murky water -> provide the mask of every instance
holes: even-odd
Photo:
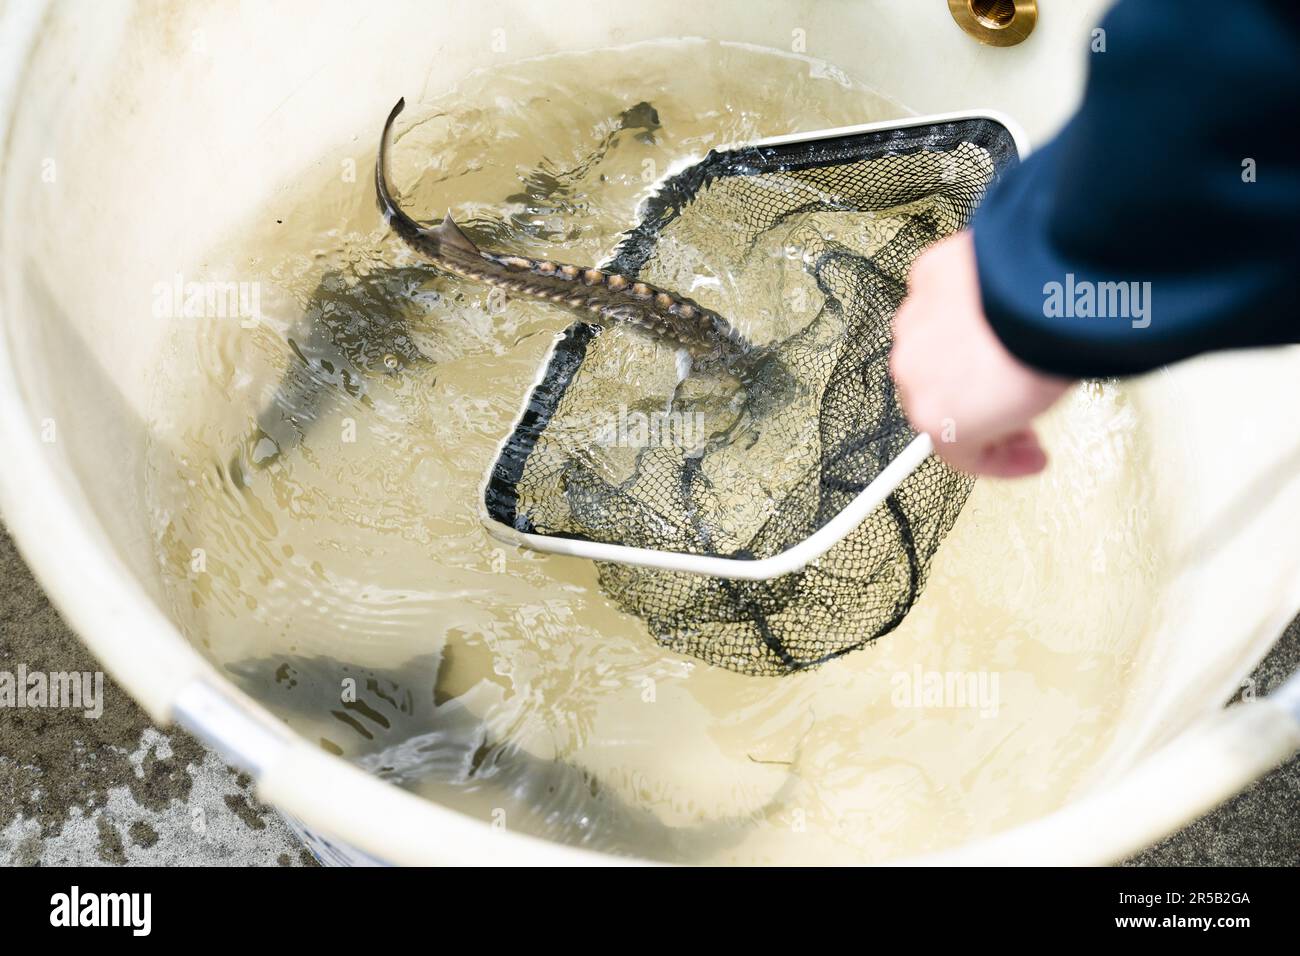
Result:
[[[484,287],[430,272],[389,234],[375,211],[370,169],[383,111],[372,127],[320,160],[205,265],[205,275],[256,283],[258,322],[203,318],[179,329],[157,385],[149,495],[174,612],[193,641],[219,666],[302,734],[409,789],[483,819],[582,846],[681,861],[859,862],[930,850],[1007,826],[1062,803],[1109,741],[1159,568],[1143,546],[1148,532],[1140,484],[1124,464],[1142,438],[1121,393],[1098,387],[1080,393],[1048,423],[1056,465],[1041,481],[979,485],[935,562],[928,591],[902,627],[873,647],[796,678],[746,678],[666,652],[601,593],[590,563],[523,552],[495,543],[480,523],[480,483],[568,312],[539,304],[495,301]],[[472,76],[440,100],[409,104],[393,153],[393,178],[408,209],[429,220],[450,209],[481,245],[581,263],[606,259],[654,180],[712,147],[763,136],[886,119],[904,111],[819,64],[776,53],[701,43],[651,45],[520,63]],[[974,693],[968,700],[934,691],[954,679]],[[1105,606],[1088,603],[1106,585]]]

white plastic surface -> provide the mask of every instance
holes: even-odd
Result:
[[[108,670],[159,722],[172,719],[177,701],[196,678],[256,722],[269,719],[181,636],[165,605],[141,488],[150,381],[167,330],[150,321],[148,291],[156,280],[186,269],[320,155],[375,125],[398,91],[443,92],[469,71],[513,58],[691,33],[788,50],[797,29],[809,54],[834,63],[920,113],[991,106],[1018,117],[1041,143],[1068,114],[1081,86],[1090,26],[1105,3],[1045,0],[1034,36],[1008,51],[979,46],[955,28],[944,3],[884,0],[847,4],[734,0],[705,4],[675,0],[574,10],[562,2],[391,2],[364,9],[343,0],[257,4],[9,3],[0,6],[0,448],[0,502],[7,527],[62,613]],[[1160,546],[1177,557],[1159,584],[1159,609],[1144,640],[1114,746],[1097,765],[1091,787],[1063,809],[1023,829],[958,849],[962,861],[1007,860],[1018,851],[1059,863],[1100,862],[1176,827],[1189,810],[1238,788],[1294,746],[1285,707],[1231,714],[1222,734],[1213,731],[1218,711],[1300,607],[1300,491],[1294,478],[1299,460],[1300,355],[1293,349],[1204,359],[1125,389],[1148,431]],[[392,862],[586,862],[606,859],[490,827],[389,786],[298,737],[208,727],[231,761],[259,767],[259,792],[312,829]],[[1099,829],[1113,825],[1092,809],[1134,793],[1150,795],[1140,815],[1111,841]],[[1159,764],[1151,755],[1181,739],[1185,759]],[[493,49],[493,30],[505,27],[508,52]],[[54,183],[40,179],[47,159],[58,166]],[[57,424],[57,442],[41,440],[48,421]]]

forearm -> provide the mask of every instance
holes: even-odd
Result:
[[[1129,0],[1106,20],[1108,52],[1095,54],[1084,106],[1057,139],[996,186],[973,223],[981,299],[991,326],[1008,350],[1030,366],[1058,375],[1078,377],[1142,372],[1208,350],[1300,341],[1293,289],[1300,267],[1300,144],[1294,126],[1300,95],[1300,28],[1282,4],[1242,1],[1224,19],[1221,6],[1199,0]],[[1247,157],[1258,163],[1258,181],[1244,180],[1242,163]]]

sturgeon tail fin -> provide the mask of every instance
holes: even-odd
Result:
[[[379,209],[385,219],[401,237],[409,242],[424,239],[426,243],[431,237],[419,224],[401,209],[393,198],[389,190],[386,177],[387,151],[392,126],[396,118],[404,109],[404,98],[400,98],[390,112],[384,126],[375,167],[375,183]]]
[[[404,107],[404,97],[396,102],[385,123],[375,166],[375,182],[378,206],[385,219],[402,238],[423,253],[435,258],[442,254],[444,250],[455,250],[463,254],[479,255],[479,251],[473,242],[463,233],[448,213],[440,225],[431,229],[422,226],[401,209],[390,193],[387,182],[387,152],[393,123]]]

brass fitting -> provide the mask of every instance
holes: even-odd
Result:
[[[982,43],[994,46],[1013,46],[1025,40],[1033,30],[1037,21],[1037,0],[947,0],[950,12],[956,22],[966,33]]]

